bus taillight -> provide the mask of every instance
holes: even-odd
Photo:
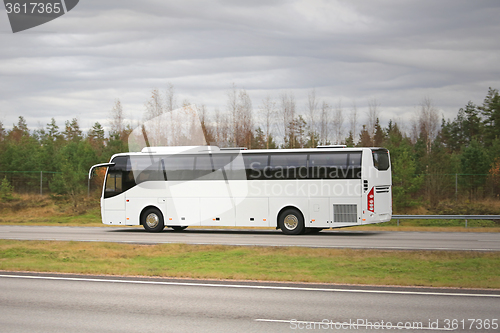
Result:
[[[368,204],[368,210],[372,212],[374,212],[374,187],[372,187],[372,188],[368,194],[367,200]]]

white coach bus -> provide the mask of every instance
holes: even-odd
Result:
[[[330,228],[355,226],[389,221],[392,215],[391,172],[389,152],[383,148],[369,148],[321,147],[308,149],[245,150],[223,149],[212,146],[191,147],[148,147],[137,153],[123,153],[114,155],[109,162],[92,166],[89,178],[96,167],[107,167],[101,199],[102,223],[112,225],[142,225],[148,232],[160,232],[167,226],[177,231],[193,226],[277,227],[285,234],[298,234]]]

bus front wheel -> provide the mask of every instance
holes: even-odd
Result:
[[[159,232],[163,230],[164,228],[164,222],[162,213],[156,208],[147,208],[142,215],[142,224],[145,230],[149,232]]]
[[[278,220],[279,226],[283,233],[290,235],[295,235],[302,234],[305,230],[304,223],[304,219],[300,211],[294,208],[287,208],[280,214]]]

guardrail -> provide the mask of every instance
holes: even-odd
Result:
[[[399,227],[399,219],[431,219],[454,220],[461,219],[465,220],[465,227],[467,227],[468,220],[475,220],[473,219],[480,220],[500,220],[500,215],[392,215],[392,219],[397,219],[397,224]]]

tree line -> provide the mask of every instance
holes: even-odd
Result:
[[[379,120],[380,104],[375,100],[369,101],[364,123],[360,124],[360,115],[355,103],[346,109],[340,101],[333,105],[317,97],[315,89],[310,91],[305,105],[298,106],[293,93],[285,92],[276,97],[266,96],[255,108],[248,93],[234,85],[227,91],[225,108],[210,110],[203,104],[196,107],[207,143],[221,147],[246,147],[250,149],[295,148],[315,147],[319,145],[342,144],[353,147],[385,147],[390,150],[393,169],[393,195],[395,212],[421,204],[432,207],[445,200],[461,199],[474,200],[489,197],[498,198],[500,191],[500,97],[497,89],[490,88],[481,105],[471,102],[459,109],[454,119],[444,119],[428,97],[422,100],[408,128],[404,128],[396,121],[390,120],[387,127],[382,127]],[[86,190],[86,175],[91,165],[107,161],[115,153],[128,151],[128,137],[134,126],[126,118],[120,101],[116,100],[108,116],[107,131],[98,121],[85,133],[81,128],[77,119],[67,120],[61,128],[53,118],[42,128],[30,130],[24,117],[20,116],[17,123],[8,131],[0,121],[0,171],[49,171],[56,172],[49,185],[52,193],[75,197]],[[190,104],[186,99],[179,104],[173,85],[169,84],[166,90],[153,89],[150,98],[146,101],[143,122],[161,115]]]

